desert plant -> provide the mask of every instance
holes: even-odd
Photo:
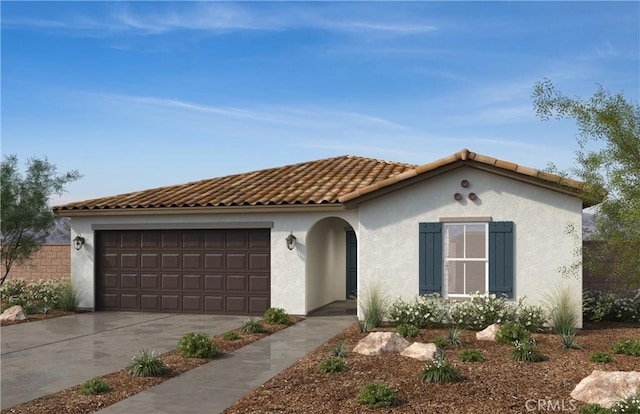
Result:
[[[517,341],[521,342],[525,342],[529,340],[531,335],[529,331],[522,325],[511,322],[507,322],[500,326],[499,330],[496,334],[495,338],[496,342],[512,344]]]
[[[348,370],[347,366],[342,359],[338,358],[329,358],[324,360],[323,360],[319,367],[320,371],[325,373],[334,372],[343,372]]]
[[[153,350],[150,354],[146,349],[142,348],[139,355],[132,357],[132,363],[126,368],[126,372],[131,376],[138,377],[161,376],[166,373],[168,369],[162,360],[160,360]]]
[[[431,341],[431,343],[435,344],[438,348],[443,349],[447,349],[449,346],[450,342],[442,336],[437,336],[439,337],[434,337]]]
[[[340,342],[331,349],[331,354],[336,357],[340,358],[344,358],[346,354],[346,347],[344,343],[345,342]]]
[[[614,404],[611,408],[611,413],[616,414],[623,413],[628,414],[632,413],[636,414],[640,413],[640,389],[633,395],[631,395],[625,398],[621,401]]]
[[[213,342],[208,334],[200,332],[200,333],[191,332],[183,335],[178,342],[177,348],[181,356],[189,358],[213,358],[217,353],[216,344]]]
[[[222,339],[228,341],[238,340],[240,337],[237,333],[233,331],[228,331],[230,332],[226,332],[222,335]]]
[[[444,357],[441,353],[430,363],[425,366],[420,372],[418,376],[421,380],[428,382],[444,383],[451,382],[457,382],[461,380],[460,374],[456,371],[454,367],[446,362]]]
[[[610,354],[602,352],[594,352],[589,358],[590,362],[597,363],[610,363],[614,361]]]
[[[414,325],[408,324],[400,324],[395,328],[395,332],[406,338],[410,338],[417,337],[420,333],[420,331],[418,327]]]
[[[291,325],[292,323],[291,319],[288,313],[282,308],[273,308],[273,307],[266,310],[263,316],[263,321],[268,324],[276,324]]]
[[[463,362],[479,362],[484,361],[484,357],[481,351],[474,349],[465,349],[458,354],[458,359]]]
[[[522,342],[517,341],[514,343],[514,347],[511,351],[511,358],[517,361],[530,362],[540,362],[544,360],[544,357],[537,348],[534,341],[530,341]]]
[[[266,333],[266,330],[261,323],[257,320],[253,318],[248,318],[244,323],[241,329],[242,333],[248,334],[259,333]]]
[[[584,349],[582,345],[580,345],[575,342],[575,336],[576,336],[575,332],[569,332],[571,333],[561,334],[558,335],[561,341],[563,348],[570,349]]]
[[[384,290],[382,284],[378,281],[374,281],[366,287],[363,291],[358,293],[358,297],[360,298],[360,309],[364,319],[369,329],[381,326],[384,319],[387,313],[387,300],[384,295]]]
[[[363,319],[359,319],[356,315],[355,319],[358,326],[360,332],[363,333],[369,332],[369,330],[373,327],[369,326],[369,322]]]
[[[105,381],[98,377],[88,380],[81,384],[80,388],[78,389],[78,393],[82,395],[94,395],[103,394],[111,391],[111,388]]]
[[[449,328],[446,332],[446,340],[448,344],[449,345],[455,347],[461,346],[462,344],[462,340],[461,342],[460,335],[462,334],[463,330],[456,328]]]
[[[71,312],[76,312],[80,303],[80,298],[79,294],[72,284],[70,280],[66,280],[58,287],[57,298],[56,303],[58,308],[64,311]]]
[[[624,340],[619,340],[614,343],[611,347],[611,352],[615,354],[622,354],[635,357],[640,356],[640,340],[626,340],[622,339]]]
[[[579,317],[575,310],[577,307],[572,293],[568,286],[557,287],[552,293],[545,295],[546,304],[550,317],[550,321],[553,332],[559,335],[575,334]]]
[[[585,404],[581,406],[578,410],[579,414],[611,414],[611,410],[608,409],[598,404],[592,403],[588,403],[590,404]]]
[[[361,404],[376,408],[381,407],[389,407],[396,406],[399,402],[396,392],[384,383],[376,382],[370,382],[361,387],[357,396],[357,402]]]

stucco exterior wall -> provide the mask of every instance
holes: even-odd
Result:
[[[71,251],[71,280],[81,293],[81,307],[92,309],[95,307],[95,295],[94,258],[95,251],[94,232],[101,229],[137,229],[236,228],[269,227],[271,231],[271,306],[284,308],[288,313],[296,315],[305,315],[310,309],[307,303],[306,287],[306,263],[307,253],[306,244],[307,234],[314,224],[326,217],[340,217],[356,229],[358,211],[343,211],[339,212],[298,212],[276,213],[171,215],[109,216],[87,217],[73,217],[70,224],[72,240],[79,233],[85,238],[85,246],[79,251]],[[297,238],[296,248],[292,251],[287,249],[285,239],[291,231]]]
[[[514,221],[514,240],[515,270],[514,293],[515,298],[526,296],[528,303],[541,304],[545,295],[559,285],[568,285],[574,294],[577,302],[576,313],[581,316],[581,267],[577,267],[575,275],[563,276],[559,269],[580,260],[582,203],[578,198],[473,168],[463,167],[364,203],[359,206],[360,219],[359,238],[359,288],[363,288],[377,279],[382,283],[389,298],[402,297],[409,298],[417,295],[419,286],[418,273],[419,245],[418,222],[437,222],[444,217],[490,217],[494,221]],[[471,191],[479,195],[476,201],[470,201],[467,196]],[[465,196],[460,202],[454,200],[453,196],[457,191]],[[469,181],[469,187],[463,188],[460,183],[463,179]],[[574,234],[566,234],[570,226],[575,230]]]

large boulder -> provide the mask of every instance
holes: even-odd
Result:
[[[365,355],[379,355],[383,353],[388,353],[401,352],[411,344],[399,334],[391,332],[372,332],[364,338],[354,347],[353,352]]]
[[[0,316],[0,320],[10,321],[23,320],[27,319],[22,307],[18,305],[16,305],[6,309]]]
[[[478,340],[491,341],[495,341],[495,337],[500,327],[498,324],[492,324],[483,330],[476,333],[476,339]]]
[[[604,371],[594,370],[589,376],[582,379],[570,394],[571,398],[587,403],[595,403],[610,409],[613,404],[622,400],[629,396],[633,395],[640,390],[640,372],[630,371],[631,372],[619,371],[614,371],[610,372]]]
[[[421,343],[415,342],[408,347],[402,351],[400,355],[420,360],[421,361],[433,361],[436,357],[442,353],[442,351],[436,344],[432,343]]]

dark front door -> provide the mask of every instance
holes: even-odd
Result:
[[[353,230],[348,230],[346,234],[346,295],[347,299],[356,296],[357,292],[357,241],[355,233]]]

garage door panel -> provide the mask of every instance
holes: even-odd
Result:
[[[213,229],[209,230],[148,230],[96,231],[96,309],[138,311],[188,312],[199,313],[261,314],[268,308],[270,301],[270,231],[266,229]]]
[[[174,253],[167,253],[162,255],[161,259],[162,269],[166,270],[179,269],[182,267],[180,254]]]
[[[183,290],[188,291],[203,291],[202,275],[195,275],[185,274],[182,279],[183,283]]]
[[[141,274],[140,279],[140,286],[142,290],[160,290],[160,285],[159,281],[160,279],[160,274]]]
[[[165,290],[180,290],[182,289],[180,281],[180,275],[178,274],[162,274],[162,289]]]
[[[232,292],[246,292],[248,287],[247,276],[245,275],[227,275],[227,291]]]

